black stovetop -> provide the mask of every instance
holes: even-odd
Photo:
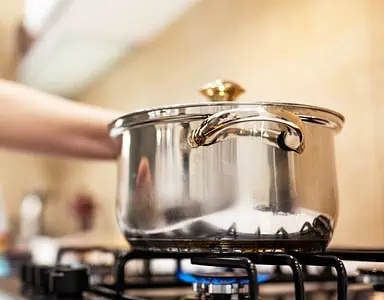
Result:
[[[22,287],[21,291],[11,294],[16,298],[22,295],[23,299],[111,299],[203,299],[208,300],[223,299],[260,299],[264,300],[305,299],[373,299],[377,296],[384,297],[383,287],[384,281],[383,272],[378,269],[368,269],[361,272],[360,276],[347,274],[343,261],[371,262],[384,262],[384,250],[338,250],[334,249],[324,253],[249,253],[243,254],[225,253],[206,255],[195,253],[161,253],[137,251],[127,253],[113,252],[116,260],[114,266],[101,276],[100,267],[81,265],[64,266],[60,264],[60,259],[66,251],[86,252],[93,249],[77,249],[69,248],[60,250],[57,266],[51,267],[25,264],[22,269],[20,280]],[[158,274],[152,272],[151,261],[160,259],[176,261],[175,271],[170,274]],[[183,271],[181,262],[188,259],[193,265],[219,267],[220,273],[190,273]],[[146,264],[142,274],[127,274],[126,263],[140,259]],[[273,271],[266,273],[258,269],[263,265],[273,266]],[[309,271],[310,266],[320,266],[321,270],[315,273]],[[99,248],[92,250],[111,251],[106,249]],[[288,267],[289,272],[282,270]]]

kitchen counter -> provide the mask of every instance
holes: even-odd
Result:
[[[24,298],[20,296],[19,289],[20,287],[18,279],[15,277],[3,277],[1,278],[0,279],[0,300],[20,300],[24,299]]]
[[[4,278],[0,278],[0,290],[5,290],[11,292],[18,292],[20,286],[19,283],[18,279],[15,277],[8,277]]]

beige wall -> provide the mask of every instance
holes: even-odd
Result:
[[[380,31],[374,26],[380,24],[379,1],[305,1],[205,0],[194,8],[179,22],[173,26],[151,44],[139,50],[122,62],[100,82],[83,95],[82,99],[89,103],[116,108],[128,112],[136,109],[158,105],[200,101],[197,91],[200,85],[217,78],[231,79],[240,83],[249,90],[242,100],[249,101],[262,100],[299,102],[324,106],[338,110],[346,116],[347,122],[344,129],[337,139],[338,168],[341,203],[339,225],[333,245],[384,246],[384,202],[382,189],[384,176],[380,176],[379,163],[384,162],[384,152],[377,151],[378,144],[384,151],[383,133],[374,127],[376,114],[383,94],[380,83],[384,62],[381,58],[384,45],[380,40]],[[85,187],[95,192],[101,208],[97,231],[109,232],[112,237],[118,237],[114,216],[114,200],[116,177],[114,163],[67,162],[62,165],[61,196],[65,198],[78,188]]]
[[[0,77],[10,77],[13,73],[15,64],[17,61],[17,51],[16,53],[17,39],[16,32],[22,18],[23,10],[23,0],[0,0]]]
[[[26,191],[37,187],[42,188],[46,188],[50,186],[51,174],[46,161],[39,157],[17,153],[13,153],[2,150],[0,152],[0,185],[5,198],[8,211],[12,223],[17,223],[17,214],[20,201]],[[23,9],[23,0],[0,0],[0,78],[12,79],[18,59],[17,50],[17,28],[22,17]]]
[[[46,166],[47,162],[41,158],[30,155],[18,153],[13,153],[1,150],[0,153],[0,184],[5,201],[11,224],[11,230],[17,229],[18,225],[18,215],[20,204],[20,202],[27,191],[36,188],[49,189],[52,184],[51,181],[50,171]]]

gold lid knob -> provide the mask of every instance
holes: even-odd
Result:
[[[239,85],[233,82],[221,80],[217,80],[213,82],[205,85],[200,89],[200,93],[207,97],[210,101],[214,102],[225,101],[235,101],[238,96],[239,96],[246,91]]]

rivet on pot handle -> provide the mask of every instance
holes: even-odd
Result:
[[[268,143],[285,151],[294,151],[298,153],[302,153],[305,147],[304,138],[304,125],[300,118],[296,115],[280,107],[264,106],[246,107],[242,107],[222,111],[214,114],[205,119],[199,126],[191,131],[188,137],[189,147],[196,148],[202,146],[207,146],[223,140],[231,136],[251,136],[260,137]],[[237,96],[245,91],[240,86],[232,82],[219,80],[205,86],[200,92],[209,97],[211,101],[234,101]],[[252,122],[271,122],[279,124],[279,129],[263,128],[263,126],[259,129],[239,128],[238,124]]]

